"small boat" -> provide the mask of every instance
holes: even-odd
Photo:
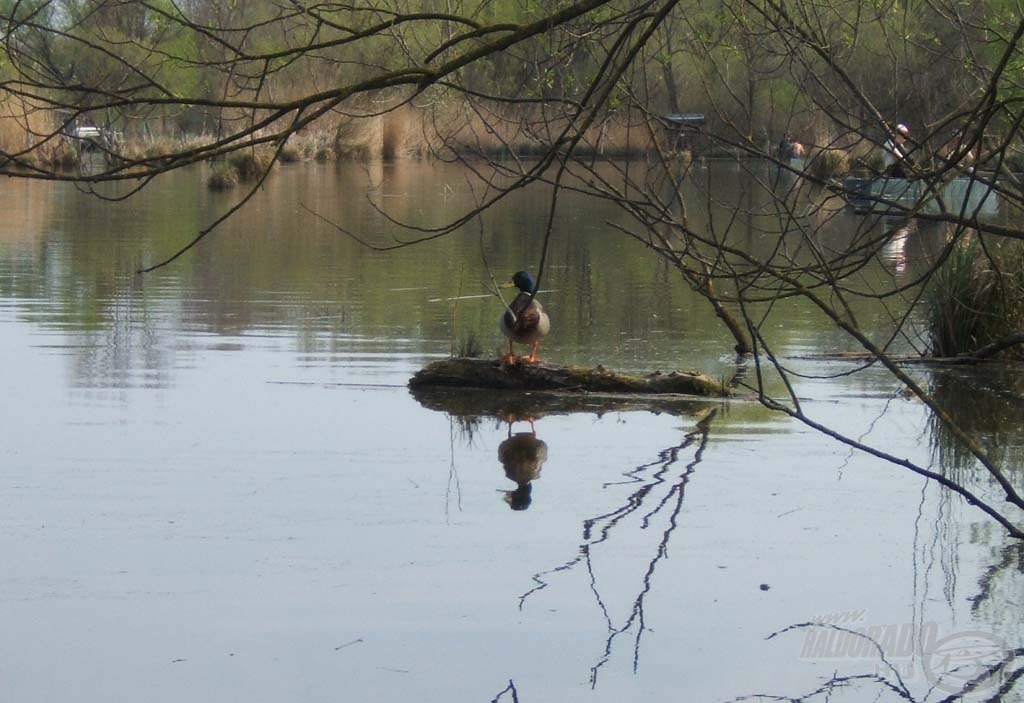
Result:
[[[943,212],[957,213],[962,212],[966,215],[990,216],[998,214],[998,199],[990,184],[969,174],[949,182],[937,189],[924,180],[882,176],[876,177],[847,177],[843,184],[848,207],[858,214],[881,214],[896,215],[914,210],[928,214],[936,214]]]

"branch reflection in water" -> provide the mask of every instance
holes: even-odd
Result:
[[[532,482],[538,479],[548,456],[548,446],[538,435],[537,426],[540,418],[551,414],[597,413],[628,410],[652,410],[696,418],[696,424],[679,443],[660,451],[655,460],[635,467],[624,474],[626,480],[606,483],[602,486],[637,485],[619,508],[584,520],[582,527],[582,542],[576,557],[556,567],[533,575],[536,586],[519,597],[520,610],[532,595],[546,588],[551,577],[583,565],[589,575],[590,590],[605,619],[607,634],[602,653],[591,669],[590,684],[595,688],[599,670],[611,659],[615,641],[627,633],[633,632],[633,671],[638,670],[642,637],[647,627],[644,608],[658,564],[667,557],[669,542],[678,525],[687,486],[705,450],[712,421],[720,405],[706,400],[622,397],[602,398],[564,394],[480,392],[439,388],[415,388],[411,393],[423,407],[447,413],[465,441],[472,444],[482,418],[491,417],[507,424],[506,438],[498,447],[498,460],[507,478],[516,483],[516,489],[503,491],[506,503],[515,511],[526,510],[532,503]],[[595,572],[594,559],[598,545],[611,544],[614,535],[626,532],[628,526],[648,531],[658,519],[664,526],[643,573],[640,589],[633,598],[629,613],[620,624],[615,623]],[[516,423],[529,423],[529,431],[514,431]],[[637,521],[626,525],[625,520],[632,517]],[[453,482],[449,477],[449,494]]]
[[[581,540],[571,559],[532,575],[535,585],[519,596],[519,610],[526,609],[534,595],[574,573],[585,580],[605,626],[605,633],[590,667],[590,686],[596,689],[599,676],[631,652],[631,670],[638,673],[645,632],[652,630],[645,607],[655,589],[654,579],[682,519],[686,491],[707,447],[710,431],[721,405],[704,401],[665,411],[694,422],[679,442],[660,451],[655,458],[625,472],[621,480],[605,483],[602,488],[618,487],[624,491],[614,507],[582,520]],[[465,440],[472,443],[482,421],[491,417],[504,425],[496,462],[516,488],[501,491],[509,508],[523,510],[531,504],[533,482],[539,479],[549,453],[540,418],[555,415],[605,411],[597,398],[568,399],[563,395],[472,393],[449,391],[427,395],[414,393],[423,405],[446,412]],[[897,700],[921,703],[929,698],[911,689],[921,681],[901,678],[912,665],[915,673],[932,672],[950,703],[978,693],[986,701],[1010,700],[1024,678],[1024,652],[1008,637],[1000,659],[985,662],[988,668],[965,671],[959,659],[947,666],[925,659],[896,659],[886,668],[886,659],[897,655],[886,642],[868,639],[879,659],[866,658],[867,670],[838,671],[799,695],[753,694],[733,700],[763,700],[822,701],[847,691],[855,701],[865,694],[879,700]],[[950,609],[955,606],[957,531],[953,530],[952,513],[940,496],[937,515],[919,514],[918,522],[935,522],[934,537],[926,543],[914,543],[915,612],[913,619],[919,630],[929,621],[924,605],[937,601],[928,575],[938,557],[945,579],[942,585],[943,600]],[[1015,600],[1022,552],[1015,543],[1007,547],[980,580],[977,595],[969,599],[972,612]],[[956,385],[960,377],[955,373],[936,374],[936,397],[972,395]],[[996,442],[1003,424],[972,406],[980,421],[987,417]],[[812,629],[818,623],[796,623],[767,637]],[[933,452],[946,451],[938,426],[931,426]],[[1017,619],[1013,611],[982,619],[994,623]],[[998,419],[1008,423],[1020,413],[995,413]],[[508,687],[497,696],[503,701],[517,693]],[[637,538],[646,535],[643,548],[637,548]],[[614,578],[603,574],[607,568],[615,568]],[[622,559],[636,557],[632,567]],[[1006,452],[1019,451],[1019,447],[1005,447]],[[953,552],[944,556],[943,545]]]
[[[625,504],[615,510],[584,520],[579,554],[574,558],[552,569],[535,574],[532,578],[538,584],[521,596],[519,605],[521,610],[530,596],[547,587],[549,578],[583,564],[588,573],[591,591],[605,618],[608,634],[602,654],[591,670],[590,687],[596,687],[598,672],[611,658],[615,641],[622,635],[633,630],[633,669],[635,673],[639,666],[641,640],[647,627],[644,612],[645,599],[651,590],[656,567],[667,556],[669,541],[677,526],[685,495],[686,486],[700,461],[707,442],[711,421],[717,412],[716,408],[708,408],[702,414],[694,429],[686,434],[680,443],[661,451],[655,461],[640,465],[625,474],[627,481],[609,483],[604,485],[641,484],[627,498]],[[634,598],[630,612],[623,622],[616,625],[610,613],[595,573],[593,560],[598,546],[611,540],[615,530],[627,517],[638,515],[640,529],[648,529],[655,517],[665,518],[666,523],[655,551],[651,556],[643,576],[641,589]],[[677,475],[672,471],[687,456],[691,457]],[[684,453],[692,448],[692,455]]]

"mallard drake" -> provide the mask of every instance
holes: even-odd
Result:
[[[520,291],[508,306],[501,319],[501,328],[503,333],[509,340],[509,355],[502,358],[510,362],[516,359],[512,343],[531,344],[531,354],[525,359],[531,363],[537,362],[537,351],[540,341],[550,331],[550,320],[542,305],[535,297],[537,285],[533,277],[528,271],[518,271],[505,287],[516,287]]]

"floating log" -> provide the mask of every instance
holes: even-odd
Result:
[[[645,375],[633,375],[618,373],[599,366],[595,368],[567,367],[521,361],[506,363],[491,359],[451,358],[433,362],[416,373],[408,383],[412,389],[431,386],[526,391],[558,391],[567,393],[638,394],[665,394],[707,397],[728,397],[734,395],[724,384],[706,375],[694,372],[653,373]]]

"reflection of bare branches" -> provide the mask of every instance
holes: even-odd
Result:
[[[459,437],[467,447],[472,447],[475,441],[477,433],[480,428],[482,418],[477,416],[450,415],[451,420],[457,425]]]
[[[513,680],[510,679],[507,686],[492,699],[491,703],[496,703],[507,693],[511,693],[511,700],[515,703],[519,702],[517,691]]]
[[[1005,700],[1010,700],[1005,696],[1012,691],[1020,680],[1024,677],[1024,667],[1021,667],[1011,673],[993,696],[987,699],[986,703],[994,703]],[[1024,657],[1024,648],[1019,648],[1009,654],[1016,657]]]
[[[778,636],[794,630],[800,630],[808,628],[817,628],[830,629],[848,634],[870,642],[874,648],[881,661],[893,675],[896,681],[895,685],[884,678],[876,677],[890,688],[908,700],[912,700],[911,694],[895,666],[889,662],[882,647],[876,640],[864,633],[834,624],[826,623],[805,622],[792,625],[769,635],[766,639],[772,639]]]
[[[885,686],[889,683],[882,677],[872,674],[861,674],[848,676],[834,676],[813,691],[799,696],[760,694],[745,696],[733,699],[727,703],[738,703],[742,701],[784,701],[788,703],[807,703],[822,695],[825,701],[829,700],[833,692],[864,682],[876,683]],[[913,701],[914,699],[903,695],[898,691],[894,691],[897,695],[907,700]]]
[[[965,697],[987,686],[999,676],[1003,676],[1013,662],[1024,656],[1024,647],[1006,651],[1002,660],[993,666],[987,668],[975,677],[967,681],[961,691],[955,693],[940,701],[940,703],[950,703],[961,700]],[[1024,674],[1024,667],[1019,667],[1006,676],[999,688],[987,701],[993,703],[1003,701],[1005,694],[1010,693]]]
[[[931,392],[937,403],[961,426],[979,438],[979,442],[999,461],[1007,465],[1018,464],[1024,455],[1011,439],[1019,429],[1019,419],[1024,408],[1024,386],[1017,365],[1001,364],[971,369],[969,373],[959,369],[934,369],[931,374]],[[929,418],[930,442],[935,462],[946,468],[951,477],[960,482],[973,478],[977,471],[975,458],[948,431],[940,419],[933,413]]]
[[[456,423],[458,423],[458,434],[466,439],[467,443],[472,444],[474,432],[477,426],[468,418],[457,418],[449,417],[450,439],[450,464],[445,499],[445,515],[446,523],[450,521],[450,508],[452,500],[452,493],[454,488],[457,510],[461,512],[462,508],[461,501],[461,486],[455,462],[455,451]]]
[[[1024,543],[1011,543],[1003,547],[1001,557],[998,563],[990,565],[983,573],[979,581],[979,593],[968,599],[971,604],[972,613],[977,614],[980,606],[992,596],[992,591],[998,576],[1002,573],[1015,566],[1018,570],[1024,572]]]
[[[755,700],[782,701],[793,703],[807,703],[821,696],[827,702],[834,690],[860,684],[872,684],[912,703],[923,703],[935,691],[950,691],[952,686],[958,688],[937,703],[955,703],[986,692],[998,682],[998,686],[983,703],[999,703],[1014,690],[1024,675],[1024,648],[1010,649],[1000,640],[1004,648],[999,662],[986,664],[972,657],[968,662],[979,673],[971,678],[957,677],[963,667],[946,670],[927,669],[926,677],[932,684],[922,698],[916,698],[910,691],[895,665],[888,660],[882,646],[873,638],[863,632],[829,623],[805,622],[792,625],[769,635],[766,639],[771,639],[791,631],[813,628],[834,630],[869,642],[882,663],[891,675],[892,679],[877,673],[841,676],[835,674],[815,690],[798,696],[763,694],[748,695],[733,699],[730,703]],[[949,663],[948,654],[937,647],[931,654],[941,666]],[[880,700],[881,691],[875,694],[874,700]],[[922,661],[921,666],[927,668],[927,664]]]
[[[603,613],[609,631],[604,650],[599,660],[591,669],[591,686],[596,686],[598,670],[610,660],[615,640],[635,627],[633,643],[633,671],[638,668],[641,639],[645,630],[644,603],[652,587],[654,573],[660,561],[667,556],[670,538],[677,526],[685,495],[686,485],[701,459],[707,440],[710,422],[716,411],[711,409],[698,423],[695,429],[687,433],[681,443],[660,452],[656,461],[641,465],[626,473],[627,480],[608,484],[604,486],[638,483],[643,484],[629,495],[624,505],[614,510],[585,520],[583,524],[583,542],[576,557],[552,569],[535,574],[532,578],[537,585],[522,595],[519,604],[520,609],[529,597],[549,585],[548,577],[569,570],[584,562],[590,578],[590,586],[596,602]],[[658,546],[643,575],[643,586],[635,598],[629,615],[622,624],[616,626],[599,589],[592,559],[594,548],[610,539],[616,526],[633,513],[639,515],[641,529],[647,529],[655,516],[662,515],[667,518],[667,524],[662,533]],[[679,462],[681,452],[696,444],[692,459],[671,482],[670,470]],[[658,489],[667,486],[667,490],[657,499],[653,499]],[[638,513],[646,506],[646,512]]]

